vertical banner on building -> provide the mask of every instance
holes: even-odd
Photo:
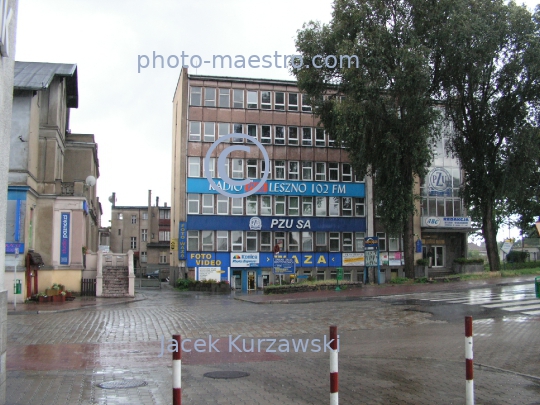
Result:
[[[181,260],[186,260],[187,258],[187,222],[180,222],[179,225],[178,249],[178,259]]]
[[[61,228],[60,237],[60,265],[69,265],[69,255],[70,233],[70,213],[62,212],[61,215],[61,223],[60,230]]]

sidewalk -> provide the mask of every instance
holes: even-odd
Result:
[[[534,278],[537,276],[533,276],[507,277],[494,277],[489,279],[456,281],[406,285],[397,284],[367,285],[360,288],[355,288],[338,291],[329,290],[284,294],[277,294],[265,295],[260,291],[253,293],[241,293],[237,292],[233,293],[235,299],[255,304],[280,304],[303,303],[359,300],[371,297],[402,294],[410,294],[422,292],[456,291],[497,286],[509,285],[530,284],[534,285]]]
[[[40,303],[36,302],[22,303],[17,303],[15,311],[13,303],[8,303],[8,315],[42,314],[74,311],[89,308],[97,308],[105,306],[125,304],[141,301],[146,299],[145,295],[137,292],[134,298],[129,297],[109,298],[85,297],[78,297],[73,301],[68,301],[61,303]]]

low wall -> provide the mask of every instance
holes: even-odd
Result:
[[[454,273],[459,274],[467,274],[482,273],[484,270],[484,265],[479,263],[469,264],[461,264],[454,262],[452,266],[452,269]]]
[[[336,286],[336,283],[322,284],[310,285],[312,284],[303,284],[301,283],[296,285],[287,285],[279,287],[274,287],[270,288],[266,287],[264,289],[264,294],[285,294],[290,293],[305,292],[325,290],[335,290]],[[339,286],[341,289],[350,288],[360,288],[364,285],[361,283],[340,283]]]
[[[46,270],[42,269],[38,271],[38,289],[40,293],[46,290],[44,289],[50,288],[55,283],[59,284],[63,284],[67,290],[71,290],[75,292],[80,292],[81,288],[81,278],[82,274],[81,270]]]

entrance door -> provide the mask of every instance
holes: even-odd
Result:
[[[256,272],[254,271],[248,271],[248,291],[251,290],[255,290],[256,288]]]
[[[434,258],[433,267],[444,267],[445,260],[444,259],[444,246],[433,246],[434,252]]]

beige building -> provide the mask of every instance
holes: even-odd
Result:
[[[15,43],[17,26],[18,0],[0,0],[0,404],[5,404],[6,382],[7,321],[7,308],[8,292],[13,288],[11,282],[5,279],[5,251],[3,247],[6,241],[6,226],[8,175],[8,167],[10,152],[11,125],[15,50]]]
[[[80,291],[84,261],[83,256],[86,251],[97,251],[101,211],[101,206],[96,194],[96,180],[99,176],[98,150],[93,134],[71,134],[69,128],[69,110],[78,107],[78,90],[77,65],[71,64],[16,62],[15,67],[8,196],[6,240],[6,270],[9,284],[13,283],[15,265],[18,267],[17,279],[22,280],[23,292],[17,299],[22,301],[28,296],[44,290],[54,283],[60,283],[75,291]],[[44,264],[38,271],[30,270],[24,271],[28,251],[40,254]]]
[[[353,171],[346,150],[336,143],[319,124],[308,102],[293,81],[191,75],[182,69],[173,100],[171,243],[173,253],[171,267],[178,277],[209,278],[230,282],[233,287],[248,291],[276,281],[274,270],[274,252],[279,250],[280,256],[293,261],[297,276],[319,279],[335,279],[340,268],[345,280],[364,281],[366,260],[372,261],[372,254],[366,254],[365,238],[378,237],[381,282],[394,277],[403,277],[404,255],[402,237],[387,234],[375,212],[371,177],[358,178]],[[466,240],[471,224],[458,193],[463,178],[457,161],[445,155],[444,136],[435,146],[435,158],[425,179],[418,179],[416,192],[422,196],[417,206],[419,215],[414,218],[416,249],[414,259],[430,258],[431,270],[451,271],[453,258],[466,256]],[[253,192],[263,181],[267,175],[264,187]]]
[[[110,251],[117,253],[126,253],[129,249],[134,251],[135,268],[138,275],[152,272],[156,270],[162,270],[163,279],[169,275],[170,257],[170,214],[171,210],[167,203],[159,207],[159,197],[156,197],[155,205],[152,205],[151,191],[148,191],[148,206],[115,206],[116,197],[114,192],[112,198],[112,214],[110,232]]]

